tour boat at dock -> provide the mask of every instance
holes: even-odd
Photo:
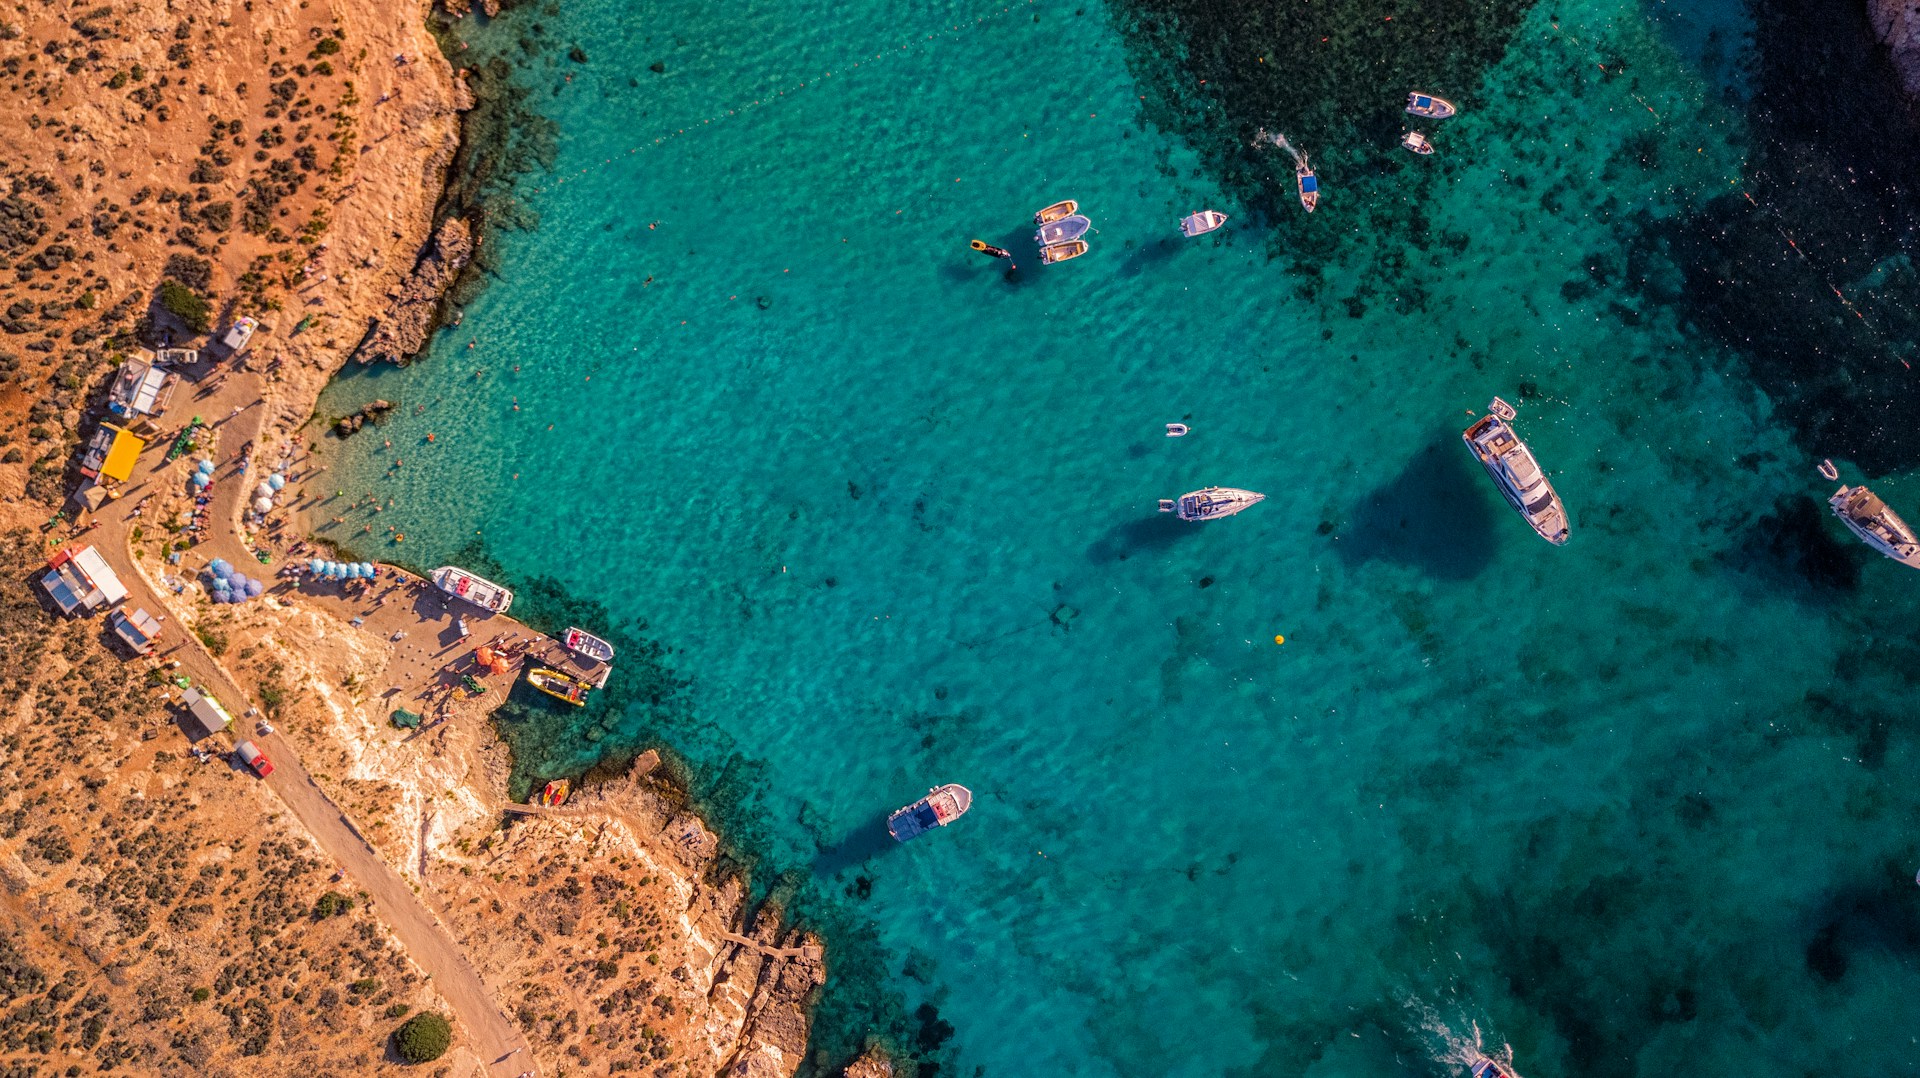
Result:
[[[436,587],[444,593],[463,599],[493,613],[506,614],[514,595],[510,590],[486,580],[468,571],[452,566],[443,566],[433,571],[431,578]]]
[[[589,684],[559,671],[539,666],[528,673],[528,683],[541,692],[576,706],[584,706],[588,694],[591,689]]]
[[[1181,220],[1180,227],[1182,234],[1190,238],[1205,234],[1222,227],[1228,221],[1228,216],[1223,213],[1212,210],[1202,210],[1189,215]]]
[[[1264,500],[1265,494],[1236,488],[1210,487],[1183,495],[1178,499],[1161,499],[1158,511],[1176,513],[1182,521],[1207,521],[1232,516]]]
[[[946,784],[930,790],[927,796],[896,811],[888,819],[888,831],[897,841],[905,842],[937,827],[946,826],[966,813],[971,805],[972,795],[970,790],[957,784]]]
[[[1456,114],[1457,110],[1452,103],[1435,96],[1418,92],[1409,92],[1406,110],[1409,114],[1432,119],[1446,119]]]
[[[1567,515],[1556,493],[1531,451],[1509,424],[1516,416],[1515,408],[1496,396],[1489,405],[1487,414],[1464,431],[1463,440],[1500,489],[1503,495],[1543,539],[1555,545],[1564,545],[1570,534]]]
[[[1842,486],[1830,499],[1829,504],[1837,516],[1856,536],[1882,554],[1907,566],[1920,568],[1920,539],[1909,525],[1879,498],[1864,487]]]
[[[1075,200],[1067,199],[1053,204],[1037,212],[1034,218],[1036,225],[1045,225],[1077,213],[1078,205]]]
[[[577,627],[570,627],[565,630],[562,639],[565,647],[582,656],[601,663],[610,663],[613,657],[613,647],[606,641]]]

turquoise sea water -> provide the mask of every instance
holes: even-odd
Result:
[[[1393,251],[1398,291],[1361,287],[1378,265],[1302,264],[1283,229],[1242,211],[1183,140],[1141,120],[1152,90],[1109,9],[1050,5],[589,2],[460,28],[477,50],[514,56],[532,106],[559,125],[559,158],[519,187],[540,227],[495,238],[500,277],[416,366],[343,376],[321,406],[323,418],[377,395],[400,402],[399,419],[334,451],[342,486],[394,499],[394,509],[321,531],[368,555],[496,570],[553,629],[585,608],[624,649],[609,693],[581,714],[516,703],[501,718],[525,783],[658,743],[687,760],[696,792],[767,883],[829,932],[836,958],[815,1036],[824,1063],[878,1034],[946,1073],[993,1075],[1453,1075],[1474,1033],[1530,1076],[1918,1072],[1908,1002],[1920,991],[1911,632],[1920,575],[1872,555],[1804,499],[1829,493],[1767,395],[1645,282],[1683,272],[1640,245],[1648,227],[1748,183],[1743,9],[1579,0],[1529,12],[1459,118],[1429,129],[1442,153],[1403,161],[1400,202],[1344,201],[1336,147],[1314,147],[1327,195],[1307,227],[1354,235],[1419,212],[1442,243]],[[1573,514],[1573,542],[1549,548],[1509,511],[1457,439],[1494,393],[1506,396]],[[896,849],[878,831],[884,813],[947,780],[975,790],[975,810],[951,830]],[[1081,260],[1041,268],[1029,240],[1034,209],[1075,197],[1099,229]],[[1211,483],[1264,490],[1267,502],[1224,523],[1178,526],[1154,502]],[[1187,242],[1175,222],[1203,206],[1236,216],[1226,231]],[[1890,502],[1920,513],[1920,478],[1872,475]],[[966,249],[972,236],[1015,249],[1017,276]]]

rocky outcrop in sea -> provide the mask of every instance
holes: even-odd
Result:
[[[425,346],[428,336],[435,326],[442,299],[472,255],[474,246],[471,231],[465,219],[456,217],[447,219],[436,232],[431,250],[421,257],[411,273],[389,295],[389,303],[384,315],[374,320],[353,356],[361,365],[383,360],[404,365]]]
[[[1910,0],[1868,0],[1868,13],[1876,35],[1888,48],[1895,68],[1902,84],[1910,95],[1920,97],[1920,5]]]

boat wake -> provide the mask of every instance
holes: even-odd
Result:
[[[1254,145],[1270,144],[1288,153],[1295,162],[1296,166],[1304,166],[1306,162],[1305,156],[1290,144],[1283,134],[1268,132],[1263,128],[1256,131]]]
[[[1442,1015],[1439,1008],[1416,996],[1408,994],[1399,999],[1407,1017],[1409,1031],[1413,1039],[1434,1062],[1443,1066],[1457,1068],[1460,1074],[1469,1074],[1474,1064],[1483,1059],[1493,1059],[1511,1070],[1512,1049],[1504,1042],[1489,1047],[1477,1021],[1462,1013],[1450,1019]]]

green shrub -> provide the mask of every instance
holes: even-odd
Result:
[[[354,901],[347,896],[328,890],[320,896],[316,903],[313,913],[315,919],[323,919],[335,916],[345,915],[352,907]]]
[[[192,990],[191,997],[194,1003],[204,1002],[211,997],[211,989],[206,987],[197,987]]]
[[[159,290],[159,301],[163,309],[176,317],[191,331],[197,333],[207,332],[211,325],[212,307],[208,300],[202,297],[186,286],[172,280],[163,280]]]
[[[410,1005],[405,1003],[394,1003],[388,1007],[385,1013],[387,1018],[392,1019],[396,1019],[404,1016],[411,1010]]]
[[[424,1063],[440,1058],[451,1044],[451,1028],[446,1018],[434,1012],[422,1012],[409,1019],[396,1030],[393,1036],[396,1051],[402,1059],[410,1063]]]
[[[309,55],[314,58],[336,54],[341,50],[340,42],[336,39],[331,37],[321,38]]]

